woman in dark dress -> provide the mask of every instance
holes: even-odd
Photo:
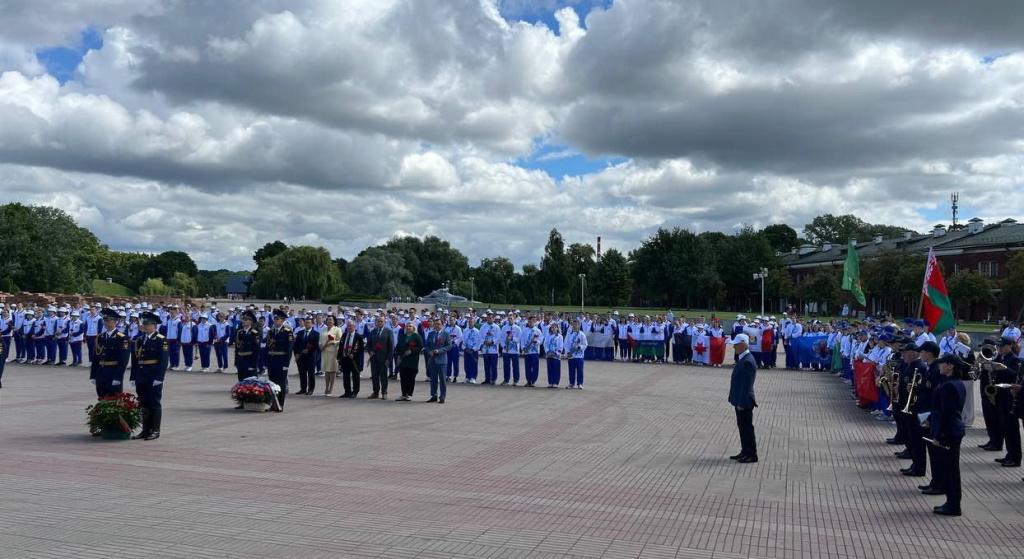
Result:
[[[423,340],[412,321],[410,320],[406,323],[404,331],[397,344],[396,351],[400,358],[399,365],[399,372],[402,395],[395,401],[410,401],[414,391],[416,377],[418,373],[419,356],[423,347]]]

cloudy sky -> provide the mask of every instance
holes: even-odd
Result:
[[[603,237],[604,247],[632,248],[659,226],[731,231],[740,226],[786,222],[798,229],[819,213],[854,213],[866,220],[925,229],[948,218],[948,195],[959,190],[965,217],[1024,218],[1024,14],[1020,0],[858,0],[268,0],[0,0],[0,199],[60,206],[113,248],[140,251],[187,250],[203,268],[249,268],[253,250],[267,241],[320,245],[345,258],[397,234],[443,236],[477,263],[482,256],[507,255],[518,264],[536,262],[552,226],[573,242]]]

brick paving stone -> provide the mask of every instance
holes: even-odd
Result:
[[[759,372],[757,387],[761,407],[754,413],[762,461],[742,466],[727,459],[738,447],[734,416],[725,401],[730,371],[679,366],[587,363],[588,389],[579,391],[452,385],[446,406],[425,405],[426,383],[419,382],[414,404],[291,396],[284,415],[234,412],[226,394],[234,375],[171,372],[166,387],[163,438],[154,442],[94,440],[85,434],[84,409],[93,394],[85,370],[7,364],[0,408],[0,557],[310,557],[625,558],[844,558],[886,556],[973,558],[1017,557],[1024,541],[1024,486],[1017,471],[994,467],[992,454],[975,450],[983,430],[971,428],[962,453],[965,517],[937,518],[929,509],[942,499],[922,496],[914,488],[921,480],[900,476],[892,447],[881,443],[894,430],[852,406],[848,388],[829,375],[775,370]]]

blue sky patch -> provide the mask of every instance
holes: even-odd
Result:
[[[541,170],[556,180],[566,176],[579,176],[594,173],[626,161],[628,159],[621,157],[601,157],[591,158],[579,153],[567,146],[552,144],[545,144],[528,157],[519,159],[515,163],[523,168]]]
[[[101,33],[93,27],[87,27],[81,33],[77,44],[69,46],[58,46],[36,49],[36,57],[46,68],[48,73],[54,76],[62,85],[72,78],[76,69],[84,56],[88,51],[102,49],[103,42]]]
[[[611,6],[613,0],[502,0],[499,7],[502,15],[505,19],[513,21],[524,21],[530,23],[542,22],[557,33],[559,29],[558,23],[554,16],[556,11],[567,6],[572,7],[580,17],[582,23],[588,13],[595,8],[607,8]]]

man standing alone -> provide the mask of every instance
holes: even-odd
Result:
[[[757,406],[754,391],[754,384],[757,370],[756,363],[748,348],[750,338],[745,334],[737,334],[728,342],[735,347],[735,364],[732,372],[730,390],[728,401],[735,409],[741,444],[741,453],[730,457],[740,463],[756,463],[758,459],[755,434],[753,424],[753,408]]]

